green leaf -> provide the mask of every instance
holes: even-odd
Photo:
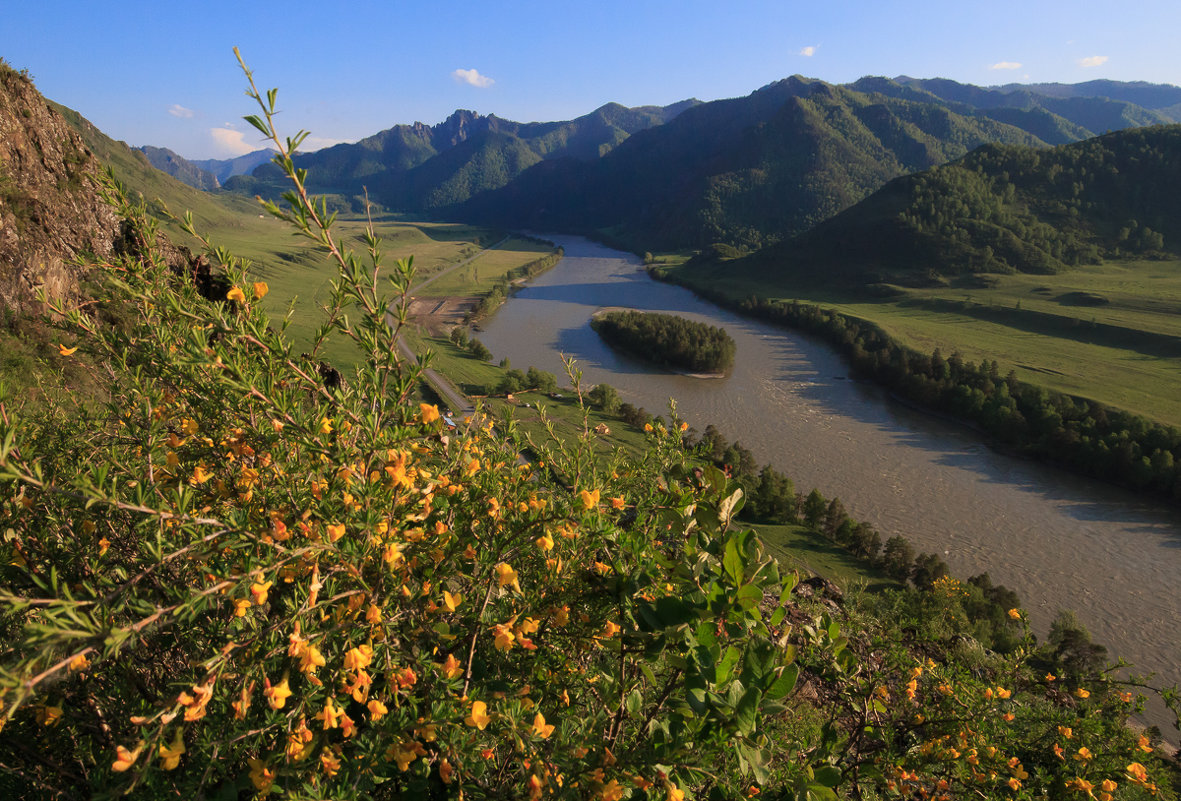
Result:
[[[730,495],[720,502],[719,506],[718,513],[720,525],[722,529],[726,528],[732,518],[741,508],[744,502],[744,494],[742,489],[738,488]]]
[[[840,784],[842,777],[841,771],[833,766],[826,765],[815,770],[814,774],[816,782],[828,788],[836,787]]]
[[[733,668],[741,656],[741,651],[733,646],[729,646],[719,662],[716,671],[716,683],[722,684],[729,680]]]
[[[784,697],[791,693],[797,682],[800,671],[799,665],[791,664],[783,670],[780,675],[767,691],[767,696],[769,699],[776,700]]]

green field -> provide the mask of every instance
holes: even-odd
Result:
[[[899,342],[926,353],[939,348],[946,357],[957,350],[969,361],[997,360],[1002,376],[1014,369],[1019,379],[1071,395],[1089,398],[1166,423],[1181,426],[1181,260],[1109,262],[1054,275],[989,275],[990,286],[946,286],[919,289],[898,288],[899,294],[886,299],[872,299],[834,291],[794,290],[791,286],[726,274],[724,264],[710,272],[692,265],[670,267],[675,277],[723,293],[736,300],[755,294],[771,299],[800,299],[877,323]]]

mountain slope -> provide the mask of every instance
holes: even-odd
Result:
[[[190,162],[169,149],[150,146],[142,146],[134,149],[144,153],[151,165],[190,186],[205,191],[212,191],[220,188],[220,183],[216,176]]]
[[[399,125],[352,144],[339,145],[299,157],[298,165],[309,170],[313,190],[352,198],[367,190],[371,199],[394,209],[425,211],[464,202],[476,194],[502,187],[530,166],[544,160],[566,158],[582,160],[597,159],[637,132],[666,122],[697,101],[685,101],[672,106],[627,108],[613,102],[570,122],[520,123],[460,109],[439,125]],[[276,194],[281,184],[279,173],[272,165],[262,165],[248,177],[231,178],[225,187],[238,192]]]
[[[795,235],[861,199],[893,177],[952,159],[983,143],[995,141],[1033,145],[1042,143],[1034,136],[1002,122],[959,114],[941,105],[868,94],[796,76],[770,85],[746,97],[701,104],[659,127],[637,133],[601,159],[587,164],[569,160],[536,166],[502,190],[478,197],[450,211],[456,216],[548,229],[607,232],[626,245],[648,249],[698,247],[719,240],[754,248]]]
[[[1174,190],[1181,180],[1181,124],[1125,130],[1050,150],[992,145],[982,147],[957,162],[893,181],[869,198],[796,239],[724,266],[731,274],[813,284],[837,280],[857,284],[893,283],[921,285],[962,273],[1050,273],[1103,258],[1181,250],[1181,199]]]

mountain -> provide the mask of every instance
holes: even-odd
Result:
[[[264,148],[244,155],[228,159],[218,159],[190,160],[191,164],[214,175],[219,183],[223,184],[233,176],[249,174],[260,165],[270,161],[276,151],[268,148]]]
[[[367,190],[371,199],[390,208],[402,210],[432,210],[461,203],[476,195],[505,185],[529,167],[546,160],[562,158],[592,160],[600,158],[636,132],[665,123],[698,102],[691,100],[665,107],[648,106],[629,109],[613,102],[571,122],[521,123],[460,109],[439,125],[399,125],[352,144],[341,144],[296,158],[298,166],[308,169],[313,190],[354,199]],[[248,176],[230,178],[225,188],[246,193],[275,194],[282,181],[277,168],[264,164]]]
[[[895,180],[865,200],[797,238],[719,267],[734,275],[812,285],[889,283],[918,286],[976,273],[1052,273],[1077,265],[1125,255],[1151,256],[1166,251],[1181,252],[1181,198],[1175,190],[1181,183],[1181,124],[1130,129],[1049,150],[989,144],[950,164]]]
[[[169,149],[150,146],[142,146],[134,149],[143,152],[152,166],[170,175],[188,185],[204,191],[212,191],[220,188],[220,183],[217,177],[210,172],[195,165]]]
[[[697,248],[718,240],[754,249],[800,233],[861,199],[892,178],[953,159],[988,141],[1040,146],[1043,140],[1010,124],[955,112],[944,104],[866,93],[796,76],[771,84],[746,97],[699,104],[663,125],[636,133],[602,158],[592,161],[562,159],[535,165],[503,189],[483,194],[447,212],[455,217],[541,229],[606,234],[627,247],[646,249]]]
[[[898,84],[927,92],[943,101],[957,103],[986,113],[998,109],[1044,110],[1084,129],[1087,137],[1108,131],[1145,125],[1162,124],[1181,121],[1163,108],[1181,102],[1181,88],[1166,85],[1130,84],[1108,81],[1097,81],[1072,85],[1053,84],[1013,85],[996,88],[982,88],[945,79],[916,79],[903,76],[893,80]]]

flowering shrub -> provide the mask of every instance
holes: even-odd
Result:
[[[413,263],[393,264],[386,291],[379,240],[370,233],[364,258],[337,246],[324,204],[309,197],[290,156],[304,134],[283,141],[274,132],[275,92],[259,94],[250,83],[263,114],[248,119],[280,148],[276,162],[294,182],[285,207],[266,207],[327,251],[338,269],[325,319],[310,353],[302,356],[259,305],[268,288],[222,249],[206,247],[229,281],[224,297],[210,302],[164,262],[152,222],[124,200],[132,244],[117,262],[101,265],[119,325],[100,324],[79,309],[61,311],[61,356],[97,364],[110,399],[102,404],[67,399],[23,419],[0,397],[0,637],[0,790],[5,797],[384,798],[736,798],[774,789],[801,799],[857,795],[1139,795],[1158,792],[1106,689],[1070,701],[1029,671],[1026,651],[982,672],[920,659],[891,633],[844,631],[831,615],[804,611],[791,598],[795,575],[782,575],[751,532],[731,527],[743,494],[722,471],[687,463],[678,419],[649,427],[650,448],[642,460],[598,459],[590,430],[574,441],[525,442],[513,426],[477,414],[452,431],[415,393],[422,369],[398,350]],[[324,382],[317,368],[319,350],[331,336],[352,341],[363,360],[347,381]],[[793,696],[802,667],[825,703]]]
[[[790,587],[749,533],[728,530],[742,496],[718,473],[686,469],[676,436],[666,431],[641,464],[596,462],[588,443],[530,444],[539,461],[525,463],[517,434],[477,414],[455,431],[445,429],[437,407],[413,399],[421,368],[398,353],[397,337],[413,264],[398,261],[386,296],[379,241],[370,235],[366,260],[337,247],[324,206],[308,197],[289,156],[302,138],[280,141],[271,127],[274,92],[251,121],[275,140],[293,185],[288,208],[268,207],[327,250],[339,271],[325,322],[310,357],[302,357],[258,304],[268,289],[217,247],[208,249],[232,283],[223,301],[209,302],[162,263],[152,224],[126,204],[141,246],[105,266],[112,300],[129,307],[123,327],[101,326],[78,310],[63,310],[63,359],[87,355],[108,371],[110,402],[94,408],[63,401],[38,420],[0,414],[0,469],[5,487],[3,627],[6,645],[0,682],[11,785],[20,794],[48,796],[85,786],[98,795],[256,794],[340,798],[426,794],[505,797],[653,795],[675,798],[705,782],[723,745],[755,756],[761,716],[795,684],[790,653],[770,638],[764,596],[777,607]],[[330,336],[352,339],[365,360],[342,386],[327,388],[315,369],[318,348]]]

